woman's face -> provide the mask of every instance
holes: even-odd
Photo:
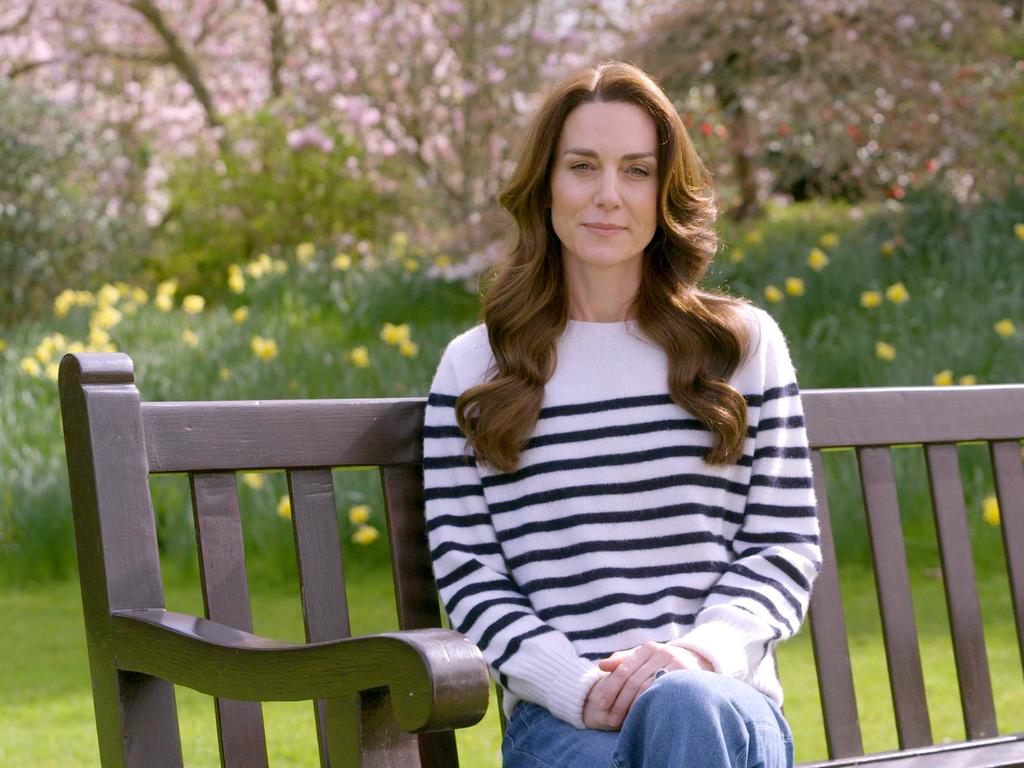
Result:
[[[639,280],[643,254],[656,229],[658,188],[656,127],[652,118],[638,106],[625,102],[589,102],[576,107],[566,118],[556,150],[551,177],[551,215],[554,229],[562,244],[562,258],[570,275],[580,271],[627,270]]]

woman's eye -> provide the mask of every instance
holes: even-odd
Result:
[[[649,171],[645,168],[638,166],[634,166],[629,169],[628,173],[632,175],[644,177],[649,175]]]
[[[570,167],[571,170],[587,170],[592,166],[587,162],[575,162]]]

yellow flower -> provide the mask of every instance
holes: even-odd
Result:
[[[733,263],[739,263],[744,260],[746,255],[744,249],[737,247],[731,249],[728,253],[729,260]]]
[[[143,305],[147,302],[149,297],[147,292],[140,287],[133,287],[130,293],[132,301],[139,305]]]
[[[982,515],[985,522],[993,526],[999,526],[1001,517],[1000,510],[997,497],[993,495],[988,495],[982,501]]]
[[[104,330],[108,330],[120,323],[123,318],[122,313],[111,305],[101,303],[100,308],[95,311],[92,316],[92,325]]]
[[[867,309],[872,309],[881,305],[882,301],[882,294],[878,291],[870,290],[868,291],[863,291],[860,296],[860,302],[861,306]]]
[[[264,253],[258,256],[255,260],[246,265],[245,272],[251,277],[255,279],[260,279],[271,267],[270,257]]]
[[[249,314],[249,310],[247,306],[241,306],[232,311],[232,318],[235,323],[240,324],[244,323],[248,318]]]
[[[156,291],[158,296],[162,296],[173,297],[177,291],[179,286],[178,280],[172,278],[162,282],[157,286]]]
[[[182,308],[185,313],[191,315],[196,315],[201,313],[205,306],[205,298],[199,295],[192,294],[184,297],[182,301]]]
[[[896,350],[894,346],[884,341],[877,341],[875,345],[875,353],[878,358],[887,362],[890,362],[894,360],[896,356]]]
[[[167,313],[173,306],[173,300],[170,294],[162,293],[158,293],[154,301],[155,306],[160,310]]]
[[[42,370],[40,364],[35,358],[29,357],[25,357],[20,362],[20,369],[25,373],[31,376],[39,376]]]
[[[118,288],[108,283],[103,285],[96,295],[96,301],[98,306],[102,307],[111,305],[119,301],[121,294]]]
[[[829,232],[822,235],[819,239],[819,244],[825,248],[834,248],[840,242],[840,238],[838,234],[833,232]]]
[[[404,266],[407,272],[415,272],[420,269],[420,265],[418,261],[414,258],[406,258],[404,261]]]
[[[829,257],[820,249],[816,247],[812,248],[808,257],[807,263],[814,271],[822,271],[829,263]]]
[[[408,241],[408,237],[404,232],[400,231],[396,231],[392,236],[392,244],[399,248],[403,248],[407,245]]]
[[[342,271],[348,270],[351,266],[352,262],[351,257],[345,253],[338,253],[332,261],[332,266],[336,269]]]
[[[72,306],[76,304],[76,293],[70,289],[65,289],[54,299],[54,312],[57,317],[62,318],[68,314]]]
[[[451,266],[452,262],[450,256],[442,254],[435,259],[435,266],[442,269]]]
[[[46,364],[44,371],[46,376],[50,381],[55,382],[58,380],[59,372],[59,363],[55,361]]]
[[[953,382],[953,376],[952,371],[948,369],[944,369],[933,376],[933,382],[935,386],[950,386]]]
[[[275,274],[286,274],[288,271],[288,262],[283,259],[274,259],[271,263],[271,267],[270,267]]]
[[[76,341],[72,342],[68,345],[67,352],[75,354],[86,351],[85,345],[81,342]]]
[[[1014,226],[1014,233],[1018,239],[1024,240],[1024,222],[1020,223],[1016,223]]]
[[[243,293],[245,289],[245,277],[242,269],[239,265],[233,264],[229,266],[228,275],[228,286],[231,291],[237,294]]]
[[[910,296],[903,282],[898,282],[886,288],[886,297],[891,303],[900,304],[907,302],[909,300]]]
[[[7,342],[2,339],[0,339],[0,353],[4,352],[7,348]]]
[[[92,351],[103,351],[110,343],[110,336],[104,329],[94,326],[90,328],[89,339],[89,345]]]
[[[385,343],[392,345],[398,345],[410,339],[410,328],[408,324],[395,325],[389,322],[385,322],[381,330],[379,336]]]
[[[277,506],[277,514],[283,518],[287,519],[291,519],[292,513],[291,501],[288,495],[281,496]]]
[[[746,242],[751,245],[757,245],[763,243],[763,235],[760,230],[754,229],[747,233],[745,237]]]
[[[126,315],[130,316],[136,314],[138,306],[134,301],[126,301],[121,304],[121,311]]]
[[[187,329],[182,332],[181,337],[182,341],[188,346],[194,348],[198,346],[199,342],[199,337],[195,332],[189,329]]]
[[[785,282],[785,290],[789,295],[796,296],[803,296],[805,292],[805,285],[803,279],[796,277],[788,277]]]
[[[228,381],[231,377],[231,372],[228,368],[224,367],[220,367],[218,371],[218,376],[221,381]]]
[[[356,526],[364,524],[369,520],[370,512],[370,506],[363,504],[351,507],[348,514],[349,521],[352,525]]]
[[[894,253],[896,248],[896,244],[894,240],[890,239],[882,243],[880,247],[880,251],[884,257],[891,257]]]
[[[977,376],[971,374],[961,376],[958,380],[958,384],[962,386],[973,386],[977,384]]]
[[[299,262],[304,266],[309,264],[316,255],[316,247],[311,242],[302,242],[296,248],[296,256]]]
[[[767,285],[764,290],[764,294],[767,301],[771,303],[777,303],[783,301],[784,295],[780,289],[774,285]]]
[[[352,535],[352,540],[361,545],[369,545],[378,539],[380,534],[375,527],[367,525],[361,525]]]
[[[350,360],[356,367],[365,368],[370,365],[370,361],[367,347],[363,346],[359,346],[351,350],[348,356]]]
[[[418,352],[418,345],[413,342],[407,340],[401,342],[399,346],[399,351],[402,356],[411,358],[417,356]]]
[[[275,340],[271,339],[266,339],[259,336],[254,336],[251,341],[251,348],[254,354],[261,360],[269,360],[275,358],[278,354],[278,348]]]
[[[1003,338],[1009,338],[1015,335],[1016,331],[1015,325],[1012,320],[1005,318],[995,323],[993,327],[996,333]]]
[[[242,477],[243,483],[250,488],[257,490],[262,489],[264,485],[264,477],[262,473],[254,472],[245,472]]]

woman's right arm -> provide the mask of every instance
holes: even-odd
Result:
[[[466,388],[460,385],[458,373],[484,367],[474,360],[455,360],[459,355],[450,346],[442,359],[428,398],[424,432],[424,482],[428,536],[436,581],[452,627],[477,643],[502,686],[522,699],[538,703],[563,720],[582,728],[582,709],[588,690],[603,674],[595,663],[579,656],[566,636],[540,619],[507,570],[496,531],[491,522],[477,465],[455,418],[455,399]],[[461,350],[472,355],[490,352],[478,348]]]

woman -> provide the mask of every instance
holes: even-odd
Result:
[[[770,316],[739,300],[697,288],[716,248],[711,182],[669,100],[652,80],[632,65],[613,61],[573,75],[549,95],[536,118],[522,158],[500,200],[517,225],[518,238],[484,299],[484,322],[450,342],[443,356],[428,399],[424,443],[426,509],[435,576],[452,625],[479,645],[504,691],[508,724],[503,746],[505,768],[786,766],[792,763],[791,735],[779,708],[782,696],[771,651],[800,627],[820,560],[810,465],[796,380],[783,336]]]

